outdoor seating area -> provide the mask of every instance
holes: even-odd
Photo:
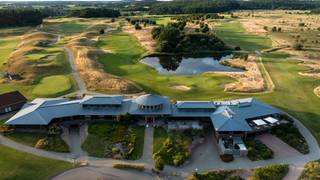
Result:
[[[268,117],[258,119],[250,120],[249,119],[248,123],[253,130],[256,131],[260,131],[267,130],[273,127],[277,126],[281,124],[281,121],[273,117],[270,116]]]
[[[166,124],[168,125],[168,129],[171,130],[184,130],[189,129],[202,130],[204,126],[200,125],[199,121],[170,121]]]

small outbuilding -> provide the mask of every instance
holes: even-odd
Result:
[[[20,110],[27,101],[27,99],[18,91],[12,91],[14,92],[5,93],[0,95],[0,114],[10,113],[11,112]]]

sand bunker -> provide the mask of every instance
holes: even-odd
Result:
[[[133,25],[127,25],[122,28],[123,31],[131,34],[135,36],[138,40],[142,46],[150,52],[151,52],[155,51],[156,45],[155,39],[154,41],[151,34],[151,32],[154,26],[141,27],[143,28],[140,30],[136,30]]]
[[[222,72],[217,74],[223,74],[237,80],[237,82],[225,84],[225,91],[234,92],[260,92],[265,90],[265,83],[264,79],[256,62],[257,57],[256,56],[252,56],[250,55],[247,60],[236,58],[238,59],[232,59],[226,60],[229,62],[230,66],[239,68],[247,70],[244,72]]]
[[[315,96],[316,94],[320,99],[320,86],[314,89]]]
[[[75,64],[80,75],[86,84],[88,90],[93,91],[102,91],[108,93],[136,93],[142,91],[140,87],[131,82],[127,80],[122,79],[119,77],[107,73],[103,70],[103,66],[96,60],[102,55],[107,52],[102,50],[97,49],[92,45],[97,42],[91,39],[96,39],[99,34],[91,32],[90,33],[86,32],[74,37],[69,43],[68,45],[73,52],[75,59],[74,58]]]
[[[191,90],[191,87],[190,87],[183,85],[174,85],[176,86],[172,86],[172,88],[178,90],[183,91],[187,91]]]

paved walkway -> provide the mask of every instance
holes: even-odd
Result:
[[[154,167],[154,162],[152,157],[153,153],[153,141],[154,127],[150,126],[145,128],[145,133],[144,142],[143,155],[137,162],[145,163],[145,164],[150,166],[150,168]]]
[[[68,60],[71,68],[72,74],[77,84],[79,89],[78,94],[82,95],[83,93],[87,92],[86,86],[84,82],[80,76],[79,72],[77,70],[74,59],[74,55],[72,51],[67,47],[63,47],[66,52],[67,52],[68,56]]]

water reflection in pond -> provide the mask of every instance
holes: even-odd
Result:
[[[155,68],[160,74],[179,74],[186,75],[195,74],[199,74],[207,72],[241,72],[242,70],[225,66],[220,64],[219,61],[220,60],[231,58],[234,56],[232,55],[224,55],[226,56],[206,57],[193,57],[171,56],[148,57],[147,57],[143,59],[140,61]]]

